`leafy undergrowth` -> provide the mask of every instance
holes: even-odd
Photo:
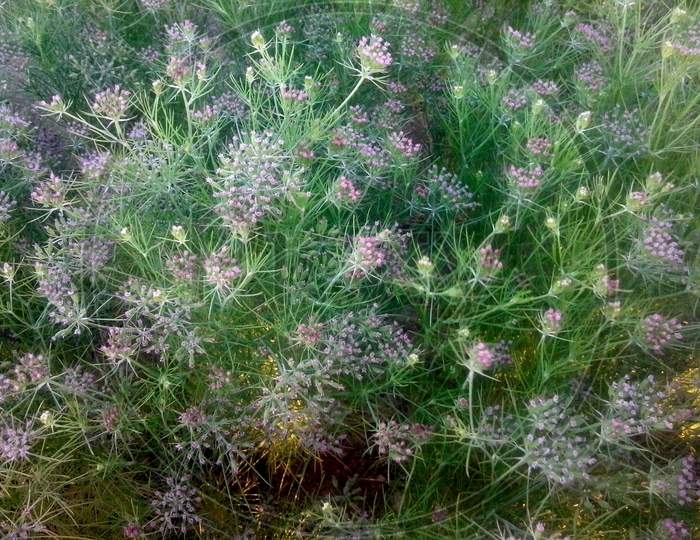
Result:
[[[697,528],[700,487],[698,451],[698,222],[700,14],[696,6],[647,0],[513,2],[413,1],[295,2],[284,0],[11,0],[0,3],[0,531],[4,538],[338,538],[689,539]]]

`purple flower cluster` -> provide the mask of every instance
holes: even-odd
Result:
[[[382,273],[390,275],[401,275],[402,257],[406,249],[406,236],[399,233],[394,229],[385,229],[374,235],[359,235],[354,237],[348,261],[350,267],[346,274],[353,279],[359,279]]]
[[[486,274],[486,276],[492,275],[503,269],[503,264],[500,258],[501,253],[500,249],[493,248],[490,244],[482,247],[478,251],[478,264],[480,272]]]
[[[593,286],[594,293],[602,298],[615,295],[619,291],[620,281],[611,277],[608,273],[606,266],[602,264],[596,267],[595,272],[595,276],[596,280]]]
[[[66,182],[60,177],[51,172],[48,178],[38,184],[31,193],[30,197],[33,202],[44,207],[55,209],[60,209],[65,206],[68,188]]]
[[[20,133],[30,127],[30,123],[21,116],[15,113],[8,105],[0,104],[0,129],[6,130],[10,132]]]
[[[70,274],[65,267],[57,264],[45,264],[38,262],[34,266],[38,279],[38,285],[37,290],[39,294],[45,297],[53,309],[49,314],[49,318],[55,323],[65,326],[77,325],[75,329],[76,334],[80,332],[80,323],[83,317],[79,304],[78,291],[74,284]]]
[[[301,344],[306,347],[313,348],[321,341],[324,335],[324,324],[312,322],[308,324],[299,324],[296,330],[293,340]]]
[[[638,110],[625,110],[618,105],[611,111],[604,114],[599,130],[603,138],[604,147],[601,151],[610,159],[623,159],[639,157],[649,152],[649,131],[643,122]]]
[[[399,423],[392,419],[391,420],[378,422],[372,437],[374,444],[379,454],[396,463],[406,463],[415,453],[416,447],[430,437],[430,431],[428,427],[421,424],[417,424]]]
[[[214,187],[214,197],[218,200],[216,211],[233,232],[243,237],[247,237],[251,230],[263,219],[269,215],[278,213],[277,203],[286,196],[290,187],[282,181],[289,158],[284,150],[283,141],[269,132],[263,133],[250,132],[243,141],[236,137],[230,145],[227,153],[220,156],[221,163],[217,172],[218,178],[207,180]]]
[[[577,482],[590,480],[589,470],[598,462],[594,456],[592,444],[578,433],[584,419],[571,416],[561,402],[560,397],[556,395],[551,398],[538,398],[531,401],[528,406],[527,422],[529,426],[529,432],[524,439],[525,461],[531,469],[538,470],[552,483],[567,486]]]
[[[466,366],[471,370],[481,373],[509,365],[513,362],[509,352],[509,344],[505,342],[494,344],[490,344],[480,341],[472,345],[467,354],[467,362]]]
[[[32,423],[28,421],[21,425],[16,425],[14,421],[5,424],[0,427],[0,459],[7,463],[11,463],[26,460],[29,456],[31,448],[38,434],[33,428]]]
[[[198,491],[190,485],[188,475],[181,478],[169,477],[165,481],[167,488],[163,491],[156,491],[150,505],[155,517],[148,523],[150,528],[157,529],[163,535],[175,533],[185,535],[190,528],[200,523],[201,519],[196,512],[197,506],[202,502]]]
[[[278,35],[285,37],[290,36],[294,32],[294,28],[285,20],[283,20],[276,26],[275,31]]]
[[[369,37],[362,37],[357,46],[356,53],[360,61],[363,71],[369,75],[383,72],[393,64],[393,58],[389,50],[390,45],[381,37],[373,35]]]
[[[608,81],[604,74],[603,67],[597,61],[590,61],[592,62],[585,63],[578,67],[575,72],[575,79],[587,90],[592,93],[598,93],[607,85]]]
[[[677,37],[670,41],[670,46],[673,51],[682,56],[693,58],[700,57],[700,23],[697,23],[682,30]]]
[[[686,524],[681,521],[676,521],[670,518],[667,518],[662,521],[660,525],[660,532],[664,535],[666,540],[692,540],[692,533]]]
[[[326,324],[322,339],[318,343],[318,348],[334,374],[359,378],[368,373],[380,370],[390,365],[405,365],[410,356],[417,353],[409,335],[397,324],[378,314],[373,309],[361,312],[351,312],[333,319]]]
[[[650,257],[659,261],[673,268],[685,268],[685,253],[671,233],[672,225],[670,222],[662,221],[656,218],[652,218],[646,228],[642,243],[644,252]]]
[[[180,254],[175,254],[166,261],[166,266],[175,280],[182,282],[190,282],[195,280],[197,276],[198,257],[189,251],[186,251]]]
[[[204,260],[203,264],[206,280],[215,287],[217,291],[223,292],[227,292],[231,290],[235,281],[240,277],[243,272],[237,261],[228,256],[228,249],[224,246],[218,251],[211,254]]]
[[[648,434],[655,430],[668,430],[673,428],[673,416],[665,411],[664,402],[667,397],[666,392],[659,390],[655,378],[651,375],[640,381],[633,381],[629,375],[625,375],[622,379],[611,384],[609,400],[605,417],[601,425],[602,436],[604,440],[614,440]]]
[[[86,371],[82,366],[77,366],[66,369],[63,375],[62,385],[64,389],[68,394],[80,397],[86,396],[90,391],[94,389],[97,379],[96,375],[90,371]]]
[[[414,191],[413,207],[422,213],[427,213],[434,217],[443,211],[453,212],[459,215],[464,214],[478,206],[473,200],[474,196],[467,186],[454,174],[444,168],[440,168],[436,165],[432,165],[428,172],[427,180],[419,184]]]
[[[606,28],[601,25],[596,25],[589,23],[580,23],[575,28],[575,33],[587,42],[599,48],[604,52],[608,52],[612,50],[613,46],[613,41],[610,35],[611,32]]]
[[[400,51],[402,58],[406,60],[426,63],[431,61],[437,54],[435,49],[427,42],[425,38],[418,33],[406,33],[401,42]]]
[[[537,158],[548,158],[551,156],[552,144],[550,140],[546,138],[532,138],[527,141],[526,147],[528,151],[532,155]]]
[[[643,341],[644,345],[654,353],[659,354],[682,339],[682,335],[681,331],[682,327],[681,323],[676,319],[672,318],[668,318],[661,314],[655,313],[645,318],[642,325]]]
[[[397,132],[393,132],[389,134],[388,141],[394,150],[407,159],[415,158],[420,152],[422,147],[420,143],[413,142],[411,138],[402,131]]]
[[[693,455],[688,455],[681,460],[681,468],[676,480],[676,493],[679,504],[684,505],[689,505],[697,503],[700,499],[700,478],[698,478],[697,465],[697,461]]]
[[[47,359],[42,355],[35,355],[31,353],[27,353],[19,358],[17,362],[12,369],[11,374],[6,375],[0,374],[0,404],[10,399],[16,398],[25,390],[46,381],[49,375],[49,368]]]
[[[96,236],[92,236],[84,239],[74,240],[69,240],[66,247],[67,255],[75,262],[76,274],[83,274],[95,278],[105,267],[110,261],[112,257],[114,244],[112,242],[104,240]]]
[[[9,162],[15,161],[21,157],[22,153],[18,145],[13,139],[0,137],[0,162],[4,161]]]
[[[309,98],[309,94],[305,91],[301,89],[290,88],[285,85],[281,88],[280,93],[281,98],[286,101],[294,103],[301,103],[306,102]]]
[[[236,119],[243,119],[247,117],[249,111],[247,105],[241,97],[237,93],[231,92],[226,92],[215,98],[214,98],[212,106],[216,114]]]
[[[98,115],[114,121],[119,121],[124,117],[129,108],[130,104],[131,94],[128,90],[122,89],[120,85],[116,85],[95,94],[92,106],[94,113]]]
[[[344,175],[341,175],[336,182],[335,192],[340,202],[346,202],[350,204],[355,204],[359,202],[363,195],[362,191],[353,180]]]
[[[405,110],[406,106],[402,100],[391,98],[385,102],[384,106],[390,113],[395,114],[400,114]]]
[[[503,106],[513,112],[520,110],[527,106],[529,100],[527,94],[524,90],[516,88],[511,89],[503,96],[502,101]]]
[[[533,82],[531,86],[534,92],[541,97],[547,97],[554,96],[558,94],[560,89],[558,85],[555,81],[547,80],[538,80]]]
[[[534,48],[536,42],[534,34],[527,32],[521,32],[512,28],[511,26],[507,26],[504,31],[507,43],[516,48],[525,50]]]
[[[16,208],[17,204],[16,201],[4,192],[0,190],[0,223],[3,223],[9,221],[12,211]]]
[[[559,333],[563,325],[563,320],[564,320],[562,312],[556,309],[550,308],[543,312],[540,317],[540,324],[541,332],[546,336],[553,336]]]
[[[100,180],[105,176],[112,158],[111,152],[97,152],[86,155],[80,159],[80,166],[83,177],[90,180]]]
[[[369,123],[369,116],[365,110],[361,105],[352,105],[349,109],[350,114],[352,123],[360,126],[365,125]]]
[[[540,165],[528,168],[523,168],[512,165],[507,169],[507,175],[509,179],[519,190],[526,191],[532,191],[540,187],[544,175],[544,171]]]

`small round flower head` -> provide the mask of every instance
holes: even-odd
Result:
[[[122,414],[118,406],[111,406],[102,410],[100,414],[100,427],[108,434],[113,434],[117,433]]]
[[[650,434],[658,430],[669,430],[673,428],[674,415],[666,410],[665,404],[668,394],[660,388],[652,374],[640,381],[634,381],[629,375],[625,375],[621,380],[611,383],[609,391],[609,401],[607,405],[607,411],[601,425],[601,434],[605,440],[616,440]]]
[[[280,95],[283,100],[292,103],[302,103],[306,102],[309,98],[309,94],[305,90],[301,89],[297,89],[288,87],[285,84],[280,91]]]
[[[609,159],[627,159],[641,157],[649,152],[649,130],[643,121],[638,110],[625,110],[618,105],[611,111],[604,114],[599,130],[603,140],[603,146],[601,150]]]
[[[411,159],[417,156],[421,150],[421,144],[413,142],[409,136],[402,131],[397,132],[392,132],[388,138],[389,142],[393,149],[406,159]]]
[[[653,217],[645,231],[642,243],[644,252],[651,258],[659,261],[671,267],[680,268],[685,268],[685,253],[671,233],[672,224]]]
[[[86,396],[94,387],[97,381],[97,377],[94,373],[87,371],[81,366],[67,368],[63,376],[63,385],[64,389],[68,394],[80,397]]]
[[[361,234],[353,237],[350,253],[347,260],[348,267],[347,276],[353,279],[361,279],[371,275],[398,276],[404,274],[403,260],[407,247],[408,235],[399,232],[394,228],[386,228],[375,234]]]
[[[176,254],[166,261],[166,266],[175,280],[183,282],[190,282],[195,280],[197,272],[198,257],[189,251],[186,251],[181,254]]]
[[[551,156],[552,143],[546,138],[533,138],[528,140],[526,145],[527,149],[534,157],[541,158],[547,158]]]
[[[26,422],[20,425],[18,425],[13,421],[0,426],[0,457],[5,463],[9,463],[26,460],[29,456],[31,448],[37,436],[37,432],[33,430],[31,422]]]
[[[581,66],[576,69],[575,76],[576,81],[586,90],[592,93],[598,93],[607,85],[608,81],[604,75],[603,67],[597,62],[593,61],[581,65]]]
[[[553,96],[559,93],[559,87],[556,82],[549,80],[538,80],[531,84],[533,90],[541,97],[548,97]]]
[[[50,374],[48,360],[43,354],[36,355],[31,353],[27,353],[21,357],[13,369],[14,381],[15,386],[20,390],[30,385],[38,384],[46,380]]]
[[[692,59],[697,59],[700,55],[700,23],[695,23],[686,27],[670,40],[667,43],[668,50],[667,55],[670,56],[673,54]]]
[[[366,37],[361,38],[357,46],[356,53],[361,65],[362,72],[367,75],[379,74],[384,72],[392,65],[393,61],[392,55],[389,51],[389,44],[381,37],[373,35]]]
[[[39,183],[31,193],[30,197],[34,203],[47,208],[60,209],[64,207],[66,202],[68,187],[63,179],[51,172],[49,178]]]
[[[302,324],[298,325],[294,339],[297,342],[307,347],[312,347],[321,342],[323,335],[324,325],[320,323]]]
[[[528,103],[528,98],[526,93],[521,89],[513,88],[506,93],[502,99],[502,103],[505,108],[510,110],[514,112],[522,109],[526,107]]]
[[[166,478],[166,489],[155,492],[150,504],[154,516],[149,523],[150,528],[157,529],[162,535],[178,534],[185,535],[190,528],[201,522],[201,518],[196,513],[197,508],[202,501],[198,491],[190,485],[188,475],[181,478],[170,477]]]
[[[492,247],[491,245],[486,245],[478,250],[478,262],[480,270],[488,274],[494,274],[503,269],[503,264],[500,258],[500,250]]]
[[[426,426],[419,424],[409,424],[405,423],[401,424],[392,419],[388,421],[380,421],[376,426],[373,438],[374,445],[377,449],[379,454],[387,457],[392,461],[399,464],[407,462],[414,455],[416,446],[430,436],[430,431]]]
[[[112,158],[111,153],[107,152],[99,152],[85,155],[80,161],[80,166],[83,177],[92,180],[98,180],[104,177]]]
[[[290,36],[294,31],[294,29],[286,20],[282,20],[276,27],[275,31],[279,36],[286,37]]]
[[[235,259],[233,259],[227,255],[227,249],[224,245],[220,250],[209,255],[204,261],[203,265],[207,282],[213,285],[219,292],[226,292],[232,290],[233,284],[242,273],[242,270]]]
[[[526,32],[521,32],[512,28],[511,26],[507,26],[504,32],[507,43],[512,47],[523,50],[532,49],[536,43],[534,34]]]
[[[630,212],[634,213],[638,212],[644,208],[647,204],[649,200],[647,193],[642,191],[632,191],[628,193],[626,200],[626,207]]]
[[[130,105],[131,92],[122,88],[119,84],[114,86],[96,94],[93,101],[92,108],[95,114],[102,116],[113,121],[119,121],[124,117]]]
[[[474,344],[468,351],[466,367],[476,372],[481,373],[501,367],[512,363],[512,359],[508,353],[508,346],[505,342],[494,345],[479,341]]]
[[[588,23],[581,23],[576,26],[574,30],[576,37],[591,45],[600,48],[602,51],[607,52],[611,51],[613,47],[613,41],[610,35],[611,33],[607,28],[601,25],[596,25]]]
[[[205,424],[208,419],[207,415],[203,412],[201,408],[195,407],[194,406],[185,410],[179,417],[179,421],[181,425],[190,428],[196,428],[201,426]]]
[[[537,189],[541,184],[544,175],[544,171],[541,166],[537,165],[529,169],[518,167],[511,165],[507,171],[507,175],[510,181],[521,191],[532,191]]]
[[[532,470],[537,470],[553,484],[570,485],[577,482],[590,480],[589,470],[596,464],[597,460],[594,456],[594,447],[590,441],[580,434],[583,419],[570,414],[560,398],[556,395],[550,398],[539,397],[530,401],[526,421],[530,428],[523,442],[524,458]]]
[[[354,105],[349,108],[352,123],[359,126],[369,124],[369,117],[367,113],[364,108],[360,105]]]
[[[618,279],[615,279],[609,276],[605,265],[601,264],[596,267],[594,277],[593,290],[599,297],[603,298],[614,295],[618,292],[620,283]]]
[[[428,172],[426,180],[416,185],[411,206],[421,213],[435,217],[443,213],[450,212],[454,215],[463,215],[479,205],[473,201],[474,196],[466,184],[455,175],[444,168],[440,168],[436,165],[432,165]]]
[[[681,332],[682,326],[678,319],[668,318],[661,314],[655,313],[645,318],[642,325],[643,341],[645,346],[657,355],[684,338]]]
[[[388,111],[394,114],[399,114],[405,110],[406,106],[402,100],[391,98],[386,101],[384,105]]]
[[[357,204],[361,199],[364,194],[354,181],[344,175],[341,175],[336,182],[335,193],[340,203]]]
[[[562,312],[556,309],[550,308],[543,312],[540,317],[541,331],[545,336],[553,336],[559,333],[563,324],[563,316]]]

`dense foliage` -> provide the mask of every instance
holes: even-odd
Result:
[[[1,538],[299,538],[690,539],[699,522],[697,314],[700,286],[698,171],[700,167],[700,7],[668,0],[506,1],[417,0],[330,2],[211,0],[6,0],[0,3],[0,526]]]

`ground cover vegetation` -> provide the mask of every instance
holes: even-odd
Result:
[[[330,2],[271,0],[5,0],[0,3],[0,529],[1,538],[296,538],[691,539],[699,521],[697,316],[700,297],[699,255],[700,8],[696,3],[655,0],[517,1],[418,0]]]

